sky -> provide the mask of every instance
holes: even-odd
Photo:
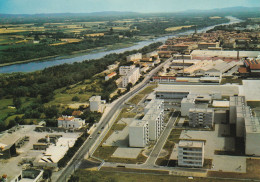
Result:
[[[204,10],[209,9],[231,7],[237,6],[254,7],[260,7],[260,0],[0,0],[0,13],[7,14],[29,14],[52,13],[85,13],[107,11],[120,11],[141,12],[145,13],[154,12],[176,12],[188,10],[193,9],[199,9]]]

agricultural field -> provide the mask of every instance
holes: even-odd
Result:
[[[187,28],[193,27],[195,25],[189,25],[185,26],[182,26],[170,27],[164,30],[170,32],[171,31],[175,31]]]

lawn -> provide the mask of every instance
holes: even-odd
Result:
[[[168,164],[169,163],[169,159],[173,150],[173,149],[175,145],[175,144],[179,142],[179,138],[181,134],[182,130],[183,129],[173,129],[170,134],[163,148],[164,150],[168,151],[168,155],[162,158],[157,159],[156,164],[159,165],[164,166]]]
[[[75,176],[79,177],[79,181],[82,182],[142,182],[160,182],[158,181],[165,182],[185,182],[189,181],[200,182],[221,182],[225,180],[221,179],[215,179],[209,178],[211,179],[205,178],[198,178],[194,177],[193,180],[189,180],[188,177],[175,176],[171,175],[161,174],[151,174],[151,171],[147,171],[147,173],[143,170],[138,173],[139,172],[133,172],[129,173],[125,172],[117,172],[113,170],[109,171],[93,171],[83,170],[80,170],[76,171]],[[231,180],[230,178],[229,182],[234,182],[239,180]]]
[[[151,85],[148,86],[137,94],[132,98],[128,101],[128,103],[137,105],[144,97],[154,91],[154,89],[158,86],[155,84]]]
[[[236,178],[249,179],[255,179],[260,180],[260,167],[259,169],[260,164],[260,160],[258,159],[252,159],[248,158],[246,161],[246,165],[247,165],[246,169],[247,173],[240,173],[224,172],[220,172],[210,171],[208,172],[208,176],[213,177],[232,178]]]

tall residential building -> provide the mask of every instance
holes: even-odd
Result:
[[[154,107],[150,108],[148,112],[145,115],[142,120],[144,120],[148,121],[149,125],[149,140],[156,141],[158,139],[162,132],[164,128],[164,112],[163,108],[158,109],[155,104]]]
[[[232,96],[234,97],[230,97],[230,123],[231,123],[235,124],[236,128],[236,137],[244,137],[245,145],[245,154],[247,155],[260,156],[260,147],[259,143],[260,137],[260,121],[259,117],[255,117],[252,113],[250,107],[246,105],[246,102],[245,97],[241,96]]]
[[[140,76],[140,70],[139,68],[135,68],[131,70],[127,75],[123,76],[122,81],[122,85],[123,87],[127,87],[128,84],[131,83],[134,85],[138,80]]]
[[[151,106],[149,106],[149,110],[147,111],[142,119],[143,120],[133,120],[133,121],[129,127],[129,143],[130,147],[145,147],[148,141],[155,141],[158,139],[162,132],[164,128],[164,117],[163,100],[156,100],[155,98],[155,101],[153,101]]]
[[[129,126],[129,146],[132,147],[145,147],[146,145],[149,141],[149,128],[148,121],[138,120],[133,120],[133,121]]]
[[[120,66],[119,69],[119,75],[124,76],[126,76],[129,72],[135,68],[135,65],[131,65],[129,66]]]
[[[179,142],[178,149],[178,164],[179,166],[192,167],[203,167],[204,161],[204,141],[190,141],[182,140]]]
[[[133,54],[126,57],[127,61],[127,62],[134,61],[132,62],[139,61],[141,58],[142,60],[142,53],[135,53],[137,54]]]
[[[101,100],[101,96],[93,96],[89,99],[90,105],[90,111],[93,112],[103,112],[104,108],[104,105],[101,103],[105,103],[105,100]]]
[[[214,109],[210,108],[202,109],[204,108],[191,108],[189,111],[189,126],[196,127],[213,127],[214,119]]]

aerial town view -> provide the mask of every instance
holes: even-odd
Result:
[[[182,182],[190,181],[203,182],[219,182],[260,181],[260,0],[254,0],[149,0],[95,0],[0,0],[0,182]]]

